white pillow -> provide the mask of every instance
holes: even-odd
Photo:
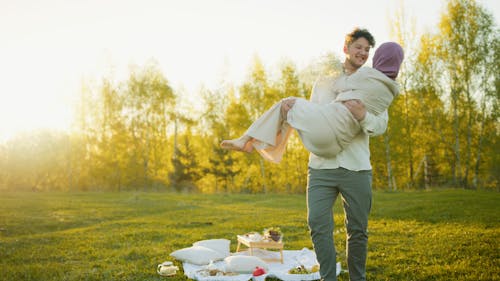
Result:
[[[247,273],[251,273],[258,267],[264,268],[267,273],[269,269],[265,261],[258,257],[254,256],[247,256],[239,255],[237,256],[229,256],[224,259],[226,266],[226,272]]]
[[[211,249],[220,253],[225,257],[228,257],[230,254],[230,240],[226,239],[211,239],[207,240],[204,240],[193,243],[193,246],[202,246]]]
[[[210,263],[210,261],[215,261],[224,259],[224,256],[220,253],[206,247],[200,246],[192,246],[192,247],[180,249],[173,252],[170,255],[178,260],[189,263],[197,265],[206,265]]]

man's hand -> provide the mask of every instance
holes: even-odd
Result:
[[[366,110],[365,106],[361,101],[357,99],[352,99],[354,100],[348,100],[343,102],[343,103],[349,110],[352,114],[356,120],[361,121],[365,118],[366,114]]]

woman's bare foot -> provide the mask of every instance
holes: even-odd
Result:
[[[226,140],[222,141],[220,145],[223,149],[239,151],[245,152],[249,153],[253,151],[252,138],[251,138],[247,136],[244,136],[237,139],[230,140]]]
[[[243,148],[243,151],[249,153],[253,152],[254,148],[253,143],[253,139],[252,139],[245,143],[245,144]]]

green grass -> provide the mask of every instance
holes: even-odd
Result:
[[[261,231],[268,226],[279,226],[285,234],[285,249],[312,248],[306,222],[305,195],[219,195],[152,193],[12,193],[2,192],[0,196],[0,280],[187,280],[181,270],[176,277],[164,278],[156,274],[156,265],[172,258],[168,255],[172,251],[189,246],[197,240],[216,238],[231,239],[231,252],[236,249],[236,235],[252,231]],[[368,280],[472,280],[500,280],[499,246],[500,230],[500,193],[457,190],[442,190],[426,192],[407,192],[403,193],[375,192],[369,227],[369,250],[367,272]],[[343,213],[338,202],[335,206],[335,236],[339,259],[345,269],[345,229],[343,225]],[[338,280],[348,280],[348,275],[343,273]]]

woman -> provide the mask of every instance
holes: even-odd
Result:
[[[287,113],[283,108],[284,99],[274,105],[252,124],[242,137],[232,140],[225,140],[220,144],[223,149],[251,152],[254,148],[267,160],[277,163],[281,161],[285,146],[292,128],[296,129],[306,149],[319,156],[327,158],[337,155],[361,130],[358,122],[347,108],[342,103],[346,101],[356,99],[361,101],[366,107],[368,112],[377,115],[386,110],[393,100],[399,93],[398,84],[394,81],[397,76],[404,56],[401,46],[393,42],[388,42],[381,45],[376,51],[373,58],[373,68],[364,67],[349,76],[345,88],[341,89],[330,89],[339,93],[333,102],[326,104],[317,104],[301,98],[288,98],[284,100],[293,99],[294,105]]]

